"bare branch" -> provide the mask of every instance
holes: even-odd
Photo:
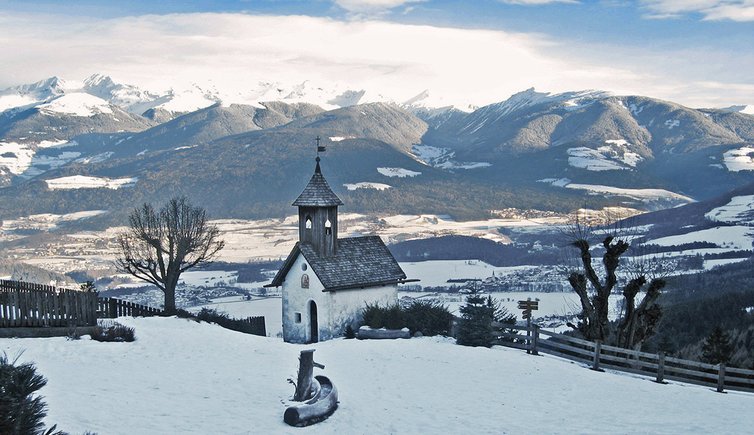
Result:
[[[154,284],[165,293],[165,310],[170,312],[175,310],[175,290],[181,273],[202,263],[210,261],[224,246],[218,228],[207,221],[205,209],[194,207],[185,196],[171,199],[158,213],[150,204],[145,203],[140,207],[133,210],[129,217],[129,228],[119,235],[118,239],[120,254],[115,263],[118,269],[148,283]]]

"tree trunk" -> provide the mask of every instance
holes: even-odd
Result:
[[[175,288],[178,283],[168,283],[164,291],[164,312],[168,315],[172,315],[176,313],[176,305]]]

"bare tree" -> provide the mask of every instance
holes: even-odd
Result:
[[[577,249],[579,267],[568,274],[568,282],[579,297],[582,311],[578,325],[568,324],[579,332],[587,339],[604,341],[610,339],[611,327],[608,315],[610,310],[609,297],[618,282],[617,270],[622,256],[629,250],[634,235],[628,227],[624,226],[625,221],[609,214],[603,219],[604,225],[598,225],[577,215],[565,231],[571,245]],[[657,277],[651,279],[645,296],[640,303],[636,306],[636,296],[647,283],[648,272],[640,268],[634,268],[634,274],[623,289],[625,311],[617,326],[616,344],[628,348],[635,348],[652,335],[662,312],[660,307],[656,302],[665,283],[664,279]],[[604,271],[604,278],[600,278],[593,264],[592,249],[600,246],[604,251],[602,255],[602,267]],[[594,246],[591,244],[596,240],[600,242]]]
[[[175,291],[180,275],[187,270],[202,263],[209,261],[223,248],[224,243],[219,237],[219,231],[216,226],[208,223],[205,210],[200,207],[194,207],[185,196],[170,199],[158,212],[148,202],[133,210],[129,217],[129,228],[118,235],[119,255],[115,262],[118,269],[156,286],[164,292],[164,308],[166,313],[171,314],[176,311]]]

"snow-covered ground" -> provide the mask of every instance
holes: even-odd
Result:
[[[604,145],[595,149],[584,147],[569,148],[567,151],[569,165],[578,168],[582,168],[591,171],[624,170],[629,170],[635,168],[638,162],[643,159],[636,153],[628,151],[628,142],[622,139],[616,140],[606,140]]]
[[[724,153],[723,157],[724,163],[729,171],[734,172],[749,170],[754,170],[754,158],[751,157],[754,153],[754,147],[743,147],[737,149],[731,150]]]
[[[2,222],[2,228],[6,230],[16,230],[31,229],[50,230],[55,229],[59,223],[70,222],[93,217],[108,213],[104,210],[90,210],[60,215],[47,213],[34,215],[12,220],[6,220]]]
[[[364,189],[368,189],[383,190],[389,189],[393,186],[381,183],[367,182],[360,182],[351,184],[347,183],[342,185],[349,190]]]
[[[408,340],[361,341],[340,339],[306,346],[286,344],[277,339],[258,337],[226,330],[214,325],[173,318],[123,318],[118,321],[137,328],[135,343],[99,343],[85,338],[73,342],[62,338],[34,339],[0,339],[0,349],[12,357],[23,351],[20,361],[34,361],[49,382],[41,391],[50,409],[46,422],[71,433],[142,434],[190,433],[277,434],[389,433],[410,434],[449,433],[455,434],[604,433],[644,433],[663,434],[702,433],[749,434],[754,426],[754,394],[732,392],[717,394],[711,388],[674,383],[663,385],[632,375],[592,371],[581,365],[550,356],[532,356],[518,350],[496,347],[491,349],[457,346],[450,339],[428,337]],[[339,390],[339,407],[329,419],[305,429],[287,427],[281,418],[294,389],[286,380],[296,377],[299,351],[316,348],[314,358],[326,368],[317,372],[329,376]]]
[[[48,103],[42,104],[38,106],[39,110],[46,113],[55,113],[86,117],[94,116],[99,113],[113,113],[111,108],[108,102],[95,96],[85,93],[80,93],[77,92],[65,94],[52,100]]]
[[[713,243],[719,247],[727,248],[727,250],[748,250],[752,249],[754,238],[754,229],[746,226],[721,226],[679,235],[664,237],[648,241],[645,243],[663,246],[670,246],[696,242],[708,242]]]
[[[417,161],[426,165],[444,169],[473,169],[492,166],[487,162],[461,162],[454,160],[455,152],[445,148],[435,147],[427,145],[414,145],[411,152]]]
[[[421,280],[419,284],[423,286],[448,286],[448,279],[483,279],[492,276],[493,274],[502,275],[508,274],[512,272],[537,268],[537,266],[496,267],[479,260],[432,260],[434,261],[414,262],[401,262],[400,265],[409,278]]]
[[[388,177],[397,177],[401,178],[410,177],[414,177],[421,174],[421,172],[413,171],[404,168],[390,167],[378,167],[377,171],[381,174]]]
[[[734,196],[729,203],[723,206],[715,208],[704,214],[706,218],[714,221],[726,223],[731,223],[750,224],[754,223],[754,195],[745,195],[743,196]]]
[[[102,177],[97,177],[76,175],[72,176],[62,177],[53,179],[45,180],[49,189],[54,190],[88,189],[95,188],[107,188],[115,190],[124,187],[132,187],[139,179],[135,177],[113,179]]]

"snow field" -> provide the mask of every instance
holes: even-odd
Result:
[[[754,238],[754,229],[746,226],[721,226],[674,236],[669,236],[647,241],[646,244],[653,244],[663,246],[669,246],[697,242],[708,242],[713,243],[720,247],[729,248],[726,250],[748,250],[752,249]],[[692,255],[694,254],[690,251],[683,251]]]
[[[137,341],[130,343],[99,343],[87,339],[68,341],[64,338],[36,339],[0,339],[0,349],[13,356],[24,350],[21,361],[34,361],[49,383],[41,391],[50,409],[46,422],[72,433],[91,431],[110,434],[221,433],[330,434],[334,433],[405,434],[443,433],[463,434],[594,433],[707,433],[746,434],[754,424],[754,395],[743,393],[716,394],[709,388],[677,384],[659,385],[645,378],[622,374],[593,372],[581,365],[548,356],[531,356],[519,350],[497,347],[490,349],[457,346],[450,339],[430,337],[406,340],[336,340],[304,346],[285,344],[278,340],[237,333],[212,325],[174,318],[122,318],[118,321],[136,328]],[[315,360],[327,367],[314,373],[328,375],[339,390],[340,406],[328,420],[305,429],[287,427],[281,419],[294,387],[285,381],[296,376],[300,350],[315,348]],[[593,409],[600,409],[599,418],[589,419]]]
[[[723,158],[724,163],[729,171],[736,172],[747,170],[754,170],[754,159],[751,154],[754,154],[754,147],[742,147],[742,148],[731,150],[724,153]]]
[[[569,148],[567,151],[569,165],[578,168],[582,168],[591,171],[622,170],[629,170],[635,168],[638,162],[643,159],[636,153],[628,151],[628,142],[622,139],[616,140],[605,140],[606,145],[593,149],[585,147]]]
[[[116,179],[112,179],[104,177],[94,177],[88,176],[77,175],[45,180],[49,189],[54,190],[90,189],[93,188],[106,188],[116,190],[123,187],[131,187],[138,181],[137,177],[122,178]]]
[[[410,177],[414,177],[421,174],[421,172],[413,171],[404,168],[390,167],[380,167],[376,170],[381,174],[388,177],[397,177],[401,178]]]
[[[21,174],[31,165],[35,152],[26,144],[14,142],[0,142],[0,167],[6,167],[10,173],[18,175]]]
[[[74,92],[76,93],[68,93],[54,99],[47,103],[38,106],[39,110],[48,113],[55,113],[86,117],[93,116],[99,113],[104,113],[111,114],[112,110],[108,102],[95,96],[85,93]]]
[[[381,190],[386,190],[392,187],[386,184],[381,183],[363,182],[352,184],[346,183],[342,185],[350,191],[358,189],[373,189],[383,191]]]
[[[734,196],[728,204],[711,210],[704,217],[713,221],[728,223],[754,223],[754,195],[747,195],[743,196]]]

